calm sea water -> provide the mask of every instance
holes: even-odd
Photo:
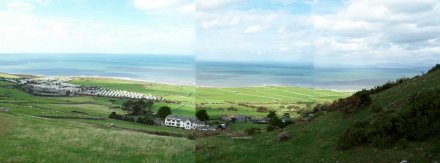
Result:
[[[214,86],[229,87],[252,86],[274,85],[283,86],[297,86],[345,91],[359,90],[365,88],[371,88],[377,85],[382,84],[390,80],[394,80],[403,77],[410,77],[426,72],[429,68],[425,67],[413,68],[320,68],[315,65],[296,65],[284,63],[232,63],[198,62],[196,67],[197,73],[197,84],[204,86]]]
[[[231,87],[275,85],[311,87],[323,89],[344,90],[358,90],[364,88],[370,88],[376,85],[405,76],[410,77],[427,71],[429,68],[319,68],[313,65],[301,65],[274,63],[201,62],[201,61],[196,62],[192,56],[166,56],[144,55],[74,54],[64,55],[46,54],[0,54],[0,72],[10,73],[52,76],[92,76],[124,78],[184,85],[191,85],[195,83],[200,86]]]
[[[88,76],[111,77],[132,79],[184,85],[190,85],[195,82],[194,57],[188,56],[169,56],[147,55],[136,55],[84,54],[64,54],[60,55],[52,54],[0,54],[0,72],[24,74],[42,75],[49,76]]]

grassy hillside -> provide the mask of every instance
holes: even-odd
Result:
[[[0,162],[29,162],[37,160],[41,162],[119,162],[172,162],[178,160],[184,162],[193,162],[195,158],[192,152],[194,145],[194,141],[184,138],[189,133],[185,130],[175,128],[147,125],[105,118],[112,112],[123,113],[121,109],[114,108],[122,103],[123,99],[85,96],[79,97],[47,97],[33,96],[15,88],[15,84],[8,82],[0,81],[0,152]],[[107,123],[115,124],[115,128],[107,127]],[[159,135],[173,135],[171,136],[157,136]]]
[[[195,157],[192,153],[194,142],[184,138],[164,137],[129,131],[98,127],[93,125],[72,123],[61,121],[25,116],[20,116],[13,114],[0,113],[0,121],[1,125],[0,132],[0,162],[32,162],[36,161],[41,162],[173,162],[177,161],[182,162],[194,162]]]
[[[390,147],[386,148],[378,148],[368,145],[363,145],[345,150],[337,150],[337,141],[344,131],[360,120],[372,118],[379,114],[373,108],[393,109],[397,109],[401,106],[405,106],[409,104],[409,98],[416,93],[436,88],[440,88],[440,71],[436,71],[417,78],[409,80],[392,88],[382,91],[371,96],[372,102],[369,106],[352,115],[347,115],[340,112],[322,112],[322,114],[309,123],[291,125],[281,131],[265,132],[265,126],[248,124],[248,125],[236,124],[241,126],[262,128],[261,132],[251,137],[253,139],[238,140],[233,137],[239,137],[244,135],[243,130],[238,130],[233,126],[226,134],[222,134],[218,136],[197,139],[196,153],[198,162],[205,162],[209,160],[221,160],[219,162],[326,162],[399,162],[402,160],[408,160],[411,162],[431,162],[440,160],[440,136],[433,136],[424,141],[412,141],[394,144]],[[277,141],[277,135],[286,131],[291,138],[286,141]]]

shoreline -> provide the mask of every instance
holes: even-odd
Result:
[[[120,77],[108,76],[90,75],[71,76],[53,76],[37,74],[28,74],[12,73],[8,73],[0,72],[0,74],[3,74],[17,76],[32,76],[42,78],[65,78],[88,78],[105,79],[109,79],[122,80],[131,81],[148,83],[159,84],[175,86],[195,86],[195,84],[178,84],[165,82],[161,82],[148,80],[138,79],[126,77]]]
[[[91,75],[69,76],[52,76],[37,74],[26,74],[12,73],[8,73],[0,72],[0,74],[12,75],[17,76],[32,76],[44,78],[44,77],[61,78],[59,77],[70,78],[80,78],[87,79],[85,78],[94,79],[92,78],[99,79],[110,79],[121,80],[139,82],[157,84],[167,85],[174,86],[192,86],[198,88],[243,88],[264,87],[294,87],[310,89],[321,90],[325,90],[338,92],[343,93],[352,93],[358,91],[357,89],[328,89],[316,87],[302,86],[290,85],[268,84],[255,85],[243,86],[217,86],[205,85],[197,86],[196,82],[193,82],[193,84],[178,84],[166,82],[161,82],[148,80],[138,79],[126,77],[104,76],[96,75]]]

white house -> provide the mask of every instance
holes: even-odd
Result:
[[[205,124],[201,121],[198,120],[194,118],[177,116],[175,115],[168,115],[165,119],[165,126],[177,127],[187,129],[195,129],[200,126],[205,126]]]

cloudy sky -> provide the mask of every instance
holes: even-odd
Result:
[[[440,0],[356,0],[350,1],[328,0],[209,0],[198,1],[197,12],[197,55],[200,60],[244,60],[302,62],[311,62],[318,66],[432,66],[432,64],[440,62]]]
[[[178,54],[195,55],[198,60],[267,61],[280,61],[294,63],[312,63],[318,66],[388,66],[392,67],[417,66],[429,66],[440,61],[440,1],[436,0],[283,0],[116,0],[109,1],[99,0],[0,0],[0,53],[43,53],[47,52],[82,53],[132,53],[155,54]]]

